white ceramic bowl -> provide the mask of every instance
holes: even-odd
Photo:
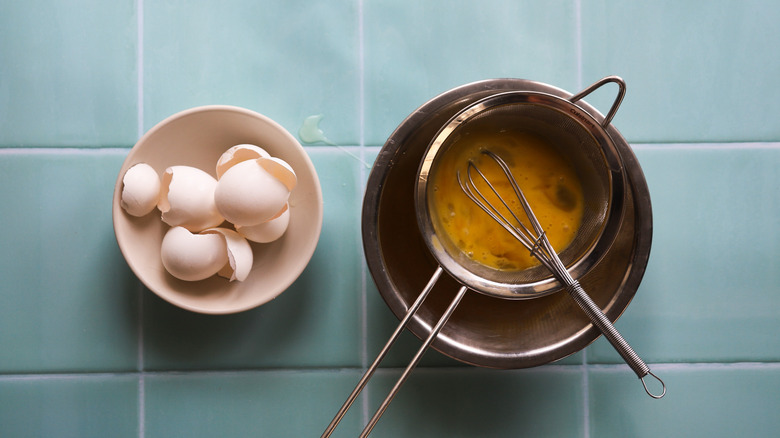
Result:
[[[304,149],[293,136],[273,120],[250,110],[229,106],[202,106],[183,111],[167,118],[148,131],[131,150],[121,168],[115,185],[112,210],[115,235],[120,249],[132,271],[149,289],[170,303],[195,312],[211,314],[227,314],[251,309],[272,300],[288,288],[301,274],[313,255],[321,232],[323,213],[322,193],[316,171]],[[298,182],[289,199],[290,209],[290,223],[284,235],[275,242],[264,244],[251,243],[254,255],[254,265],[247,280],[230,282],[223,277],[215,276],[205,280],[192,282],[179,280],[168,274],[161,263],[160,246],[163,237],[169,226],[162,222],[158,209],[143,217],[134,217],[126,213],[120,205],[123,177],[127,169],[138,163],[147,163],[161,175],[168,166],[185,165],[199,168],[216,177],[216,163],[223,152],[232,146],[244,143],[259,145],[274,156],[285,160],[296,172]]]

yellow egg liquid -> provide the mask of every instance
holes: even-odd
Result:
[[[528,133],[507,131],[498,133],[472,133],[457,139],[441,158],[432,177],[432,212],[440,227],[456,246],[470,258],[486,266],[501,270],[522,270],[539,264],[538,260],[514,237],[464,194],[457,181],[458,169],[465,182],[468,161],[472,160],[529,229],[533,231],[507,178],[498,165],[481,151],[486,148],[498,155],[507,163],[553,247],[559,253],[569,245],[576,235],[582,221],[584,202],[581,184],[573,168],[561,154],[544,140]],[[510,219],[504,207],[479,176],[472,170],[475,185],[493,205],[500,206],[503,214]]]

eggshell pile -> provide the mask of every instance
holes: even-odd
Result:
[[[139,163],[129,168],[123,177],[123,184],[120,204],[129,215],[140,217],[151,213],[156,206],[161,214],[161,220],[171,227],[166,233],[161,244],[161,258],[163,266],[173,276],[184,281],[197,281],[218,275],[233,281],[242,281],[247,278],[253,265],[253,251],[249,242],[268,243],[278,239],[285,233],[290,219],[289,197],[297,182],[296,174],[288,163],[271,155],[259,146],[248,144],[240,144],[230,148],[221,155],[216,166],[217,179],[202,169],[181,165],[169,166],[160,177],[152,167],[145,163]]]

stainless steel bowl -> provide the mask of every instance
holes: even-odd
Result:
[[[389,138],[378,155],[368,180],[362,215],[363,244],[368,266],[381,295],[396,316],[402,318],[439,265],[429,251],[418,227],[415,210],[415,184],[420,163],[429,144],[441,127],[454,115],[467,106],[486,96],[505,91],[534,91],[569,99],[570,93],[543,83],[518,79],[495,79],[468,84],[443,93],[423,105],[402,122]],[[466,363],[490,368],[526,368],[556,361],[580,350],[601,335],[569,295],[557,293],[530,300],[513,301],[470,292],[465,297],[432,346],[444,354]],[[652,214],[649,194],[641,168],[626,141],[613,125],[608,125],[606,130],[618,151],[626,184],[623,196],[623,218],[614,240],[599,262],[578,280],[611,321],[615,321],[631,301],[643,276],[649,256],[652,236]],[[458,290],[459,284],[452,278],[444,275],[408,326],[418,338],[424,339]],[[580,100],[579,105],[600,122],[604,118],[597,110]]]

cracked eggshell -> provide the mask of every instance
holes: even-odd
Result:
[[[122,208],[129,214],[133,216],[140,217],[150,213],[157,205],[160,194],[160,179],[156,171],[149,165],[145,163],[138,163],[129,168],[124,175],[122,182],[123,183],[120,203]]]
[[[169,229],[163,238],[161,245],[161,258],[163,266],[173,276],[184,281],[199,281],[210,277],[219,272],[228,262],[228,251],[225,237],[220,234],[194,234],[185,228],[177,226]]]
[[[252,268],[254,260],[252,248],[247,240],[235,231],[227,228],[211,228],[201,232],[201,234],[218,234],[224,237],[226,244],[228,261],[217,274],[232,281],[244,281],[248,276]]]
[[[280,158],[272,157],[264,158],[258,159],[258,161],[265,170],[283,183],[287,187],[289,191],[293,190],[297,184],[297,178],[295,172],[289,164]]]
[[[259,243],[269,243],[278,239],[285,233],[289,224],[290,216],[289,204],[286,204],[282,210],[275,216],[266,222],[256,225],[243,227],[239,226],[236,227],[238,233],[247,239]]]
[[[228,169],[219,180],[216,187],[214,198],[218,210],[225,218],[236,226],[250,226],[265,222],[277,214],[287,202],[290,194],[288,186],[268,171],[261,163],[267,158],[261,158],[256,160],[249,160],[238,163]]]
[[[171,226],[182,226],[193,232],[197,232],[220,225],[224,220],[214,201],[214,195],[217,184],[217,180],[205,171],[189,166],[171,166],[166,169],[162,177],[160,196],[158,207],[161,212],[163,222]]]
[[[250,144],[239,144],[230,148],[221,155],[217,163],[216,170],[217,179],[219,179],[229,168],[238,163],[244,161],[261,158],[270,158],[270,154],[262,148],[258,146]]]

